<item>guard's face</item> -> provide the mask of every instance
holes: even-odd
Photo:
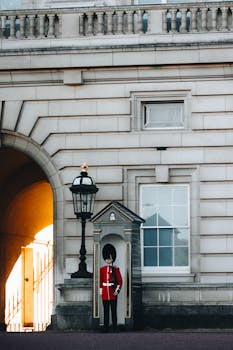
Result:
[[[109,265],[112,264],[112,259],[111,258],[107,258],[106,260],[105,258],[105,262]]]

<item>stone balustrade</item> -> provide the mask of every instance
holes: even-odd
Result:
[[[174,6],[163,10],[163,32],[184,33],[206,32],[215,31],[232,31],[233,29],[232,15],[233,11],[233,4],[221,3],[201,3],[197,4],[192,4],[189,6],[185,5],[181,5],[178,7]]]
[[[61,14],[53,13],[44,13],[33,11],[15,13],[15,11],[5,11],[2,13],[0,13],[0,39],[28,39],[45,38],[49,38],[58,37],[61,33]]]
[[[233,6],[232,2],[208,2],[202,3],[192,3],[153,5],[87,8],[36,10],[4,11],[0,12],[0,39],[38,39],[55,38],[103,36],[110,35],[162,34],[210,32],[222,31],[221,32],[233,31]]]
[[[80,34],[84,36],[89,35],[96,35],[127,34],[131,34],[146,33],[148,30],[148,13],[146,10],[138,9],[122,9],[117,10],[113,9],[114,10],[98,11],[90,11],[85,12],[80,15]]]

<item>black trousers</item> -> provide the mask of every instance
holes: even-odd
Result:
[[[103,300],[104,314],[104,328],[107,329],[109,328],[109,313],[111,307],[112,322],[113,328],[114,329],[118,328],[117,327],[117,299],[113,300]]]

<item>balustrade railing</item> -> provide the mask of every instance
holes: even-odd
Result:
[[[57,37],[61,34],[60,29],[61,19],[59,15],[55,13],[50,14],[42,14],[34,12],[26,14],[12,14],[10,10],[6,13],[2,14],[0,12],[0,38],[3,39],[21,39],[44,38],[50,38]]]
[[[232,1],[216,2],[166,4],[133,6],[86,8],[63,9],[37,10],[5,11],[0,14],[0,39],[40,39],[63,38],[71,37],[76,38],[113,35],[158,34],[170,34],[208,32],[226,32],[233,31],[233,5]]]
[[[169,8],[163,11],[163,31],[169,33],[173,32],[178,33],[193,33],[197,32],[220,31],[233,31],[233,23],[232,19],[233,9],[233,5],[231,2],[231,6],[224,4],[221,6],[218,4],[203,3],[201,7],[199,3],[196,7],[193,4],[189,7],[183,5],[179,7],[175,7]]]
[[[86,36],[91,35],[131,34],[144,33],[148,32],[148,12],[144,10],[139,9],[133,10],[124,10],[119,10],[97,11],[89,11],[85,12],[80,15],[80,35]]]

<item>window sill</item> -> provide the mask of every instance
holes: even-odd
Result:
[[[172,131],[181,130],[185,130],[185,126],[175,126],[161,127],[149,126],[145,126],[141,129],[145,131],[151,130],[154,131]]]
[[[143,273],[142,276],[142,283],[154,282],[159,283],[173,283],[180,282],[189,283],[194,282],[195,276],[195,274],[193,273],[161,273],[157,274],[153,273]]]

